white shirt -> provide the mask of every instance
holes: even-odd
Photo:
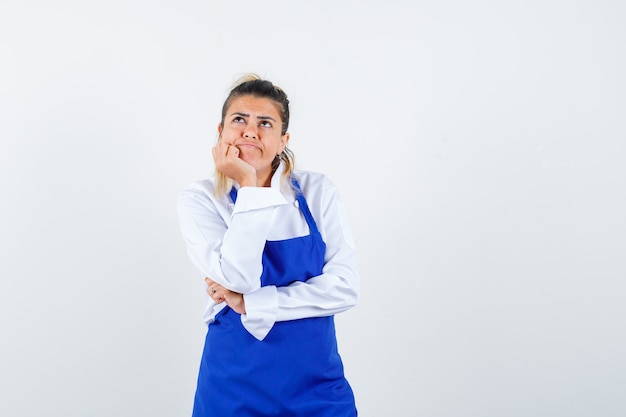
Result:
[[[272,178],[270,187],[244,187],[239,189],[236,204],[232,203],[228,194],[219,198],[215,197],[213,179],[194,182],[180,193],[178,203],[180,224],[191,260],[200,271],[203,278],[207,277],[233,291],[243,294],[246,311],[241,317],[242,325],[258,340],[263,340],[277,321],[332,315],[346,310],[356,304],[359,288],[359,277],[357,272],[355,248],[344,208],[333,183],[325,175],[306,171],[294,172],[326,246],[323,273],[306,281],[278,287],[271,285],[261,287],[262,256],[266,240],[282,240],[311,234],[292,190],[281,189],[281,176],[283,169],[282,163]],[[207,305],[203,319],[209,326],[215,316],[226,304],[217,304],[207,295]]]

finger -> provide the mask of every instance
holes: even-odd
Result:
[[[220,303],[223,299],[223,297],[221,293],[216,290],[215,292],[212,291],[215,290],[213,287],[210,287],[207,291],[209,295],[215,302]]]
[[[227,294],[229,291],[224,288],[220,286],[219,290],[218,288],[214,295],[214,300],[219,303],[224,302],[226,299]]]
[[[204,279],[207,281],[207,293],[213,298],[215,298],[215,295],[219,289],[219,285],[208,278]]]
[[[227,147],[224,146],[224,144],[218,144],[212,149],[213,157],[215,161],[222,161],[226,156]]]
[[[220,141],[213,148],[213,149],[214,156],[225,156],[226,154],[227,149],[229,145],[227,143]]]
[[[239,149],[235,146],[229,146],[229,147],[227,150],[227,157],[229,156],[233,158],[237,158],[239,154]]]
[[[216,146],[218,150],[221,154],[226,155],[228,148],[232,146],[232,143],[229,143],[225,141],[220,141]]]
[[[214,282],[207,288],[207,292],[210,296],[215,302],[220,303],[225,301],[225,297],[226,295],[229,291],[219,284],[218,284]]]
[[[222,296],[223,301],[227,303],[228,305],[229,295],[230,294],[223,294],[223,298]]]

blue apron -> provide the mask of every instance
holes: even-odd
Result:
[[[357,415],[353,393],[344,375],[342,362],[338,352],[333,316],[300,319],[296,320],[276,322],[264,340],[259,341],[246,331],[241,322],[240,315],[230,308],[226,307],[216,315],[207,334],[200,367],[192,417],[258,417],[262,416],[317,417],[353,417]],[[296,281],[304,281],[322,273],[326,247],[297,181],[292,179],[297,200],[310,230],[310,235],[279,241],[267,241],[262,256],[263,271],[260,285],[286,286]],[[232,200],[236,202],[236,188],[230,192]]]

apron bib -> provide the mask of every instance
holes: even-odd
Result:
[[[230,308],[226,307],[216,315],[207,334],[200,367],[192,417],[258,417],[262,416],[317,417],[353,417],[357,415],[352,391],[344,376],[342,362],[338,353],[333,316],[310,318],[288,321],[276,322],[264,341],[259,341],[247,332],[241,323],[240,315]],[[326,245],[321,236],[297,181],[292,179],[297,200],[310,230],[310,235],[277,241],[267,241],[262,256],[263,270],[260,285],[286,286],[296,281],[304,281],[322,273]],[[232,200],[236,202],[236,188],[230,192]]]

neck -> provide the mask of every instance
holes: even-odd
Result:
[[[257,186],[262,187],[270,187],[271,183],[272,177],[275,171],[275,169],[271,169],[264,172],[257,172]]]

